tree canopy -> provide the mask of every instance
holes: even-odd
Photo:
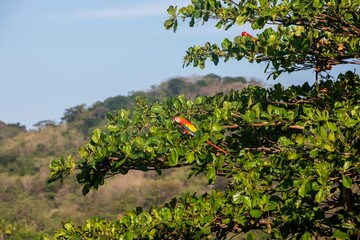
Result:
[[[268,67],[272,66],[273,71],[269,76],[277,77],[282,73],[309,69],[313,69],[317,72],[329,70],[335,65],[342,64],[360,64],[359,60],[360,54],[359,50],[360,40],[360,3],[356,0],[307,0],[303,1],[295,0],[280,1],[276,0],[248,0],[238,1],[226,0],[222,1],[216,0],[193,0],[189,6],[178,8],[171,5],[168,10],[170,17],[165,23],[165,27],[176,31],[178,24],[178,17],[184,20],[189,19],[189,26],[193,27],[198,23],[202,24],[215,19],[217,22],[215,26],[226,30],[234,26],[250,25],[253,30],[262,30],[255,38],[244,32],[232,40],[225,38],[220,45],[207,42],[204,46],[194,46],[189,48],[184,59],[184,65],[205,66],[205,60],[209,59],[216,65],[221,57],[226,61],[230,59],[240,60],[245,58],[252,62],[268,62]]]
[[[149,104],[141,98],[132,112],[121,110],[109,116],[107,131],[95,130],[90,142],[79,151],[83,160],[76,166],[71,157],[67,161],[60,159],[52,162],[52,180],[61,177],[65,170],[81,169],[76,178],[83,186],[83,194],[102,185],[107,177],[120,173],[124,174],[133,169],[144,171],[155,170],[160,174],[162,169],[190,165],[194,174],[205,174],[212,184],[218,175],[230,177],[232,181],[226,193],[214,192],[201,196],[185,195],[162,208],[153,208],[149,212],[141,209],[129,213],[118,221],[91,220],[84,226],[76,229],[68,222],[56,237],[62,238],[73,237],[77,235],[92,237],[102,235],[116,239],[129,235],[134,238],[157,239],[167,236],[166,239],[201,239],[212,236],[224,239],[227,234],[244,232],[252,236],[255,229],[261,230],[275,238],[304,237],[354,236],[358,234],[360,206],[358,187],[359,183],[360,116],[359,112],[360,82],[359,76],[349,72],[340,76],[337,82],[322,82],[316,89],[306,85],[285,89],[280,84],[269,90],[259,87],[250,87],[242,91],[207,98],[199,97],[194,101],[187,100],[182,96],[158,103]],[[198,125],[202,133],[192,138],[184,134],[172,123],[172,117],[179,114],[185,116]],[[230,155],[219,153],[206,143],[207,138],[229,151]]]
[[[212,185],[220,175],[230,179],[226,191],[212,191],[199,196],[194,193],[186,193],[161,207],[146,209],[138,208],[130,211],[118,220],[110,221],[99,218],[90,219],[82,226],[76,226],[67,221],[54,237],[61,239],[82,238],[131,239],[228,239],[232,238],[263,239],[352,239],[360,238],[360,137],[360,79],[358,74],[349,71],[338,76],[336,81],[325,79],[313,85],[292,86],[286,89],[280,84],[267,88],[250,86],[240,91],[218,94],[212,97],[198,97],[191,101],[182,95],[150,103],[146,98],[140,98],[132,111],[121,109],[116,112],[107,114],[108,120],[105,130],[95,129],[90,141],[79,150],[81,161],[75,162],[73,155],[52,161],[50,181],[56,181],[75,171],[84,194],[103,185],[108,177],[118,174],[127,174],[129,170],[154,171],[161,175],[164,169],[191,166],[191,175],[204,174]],[[230,27],[250,23],[253,29],[263,31],[255,36],[248,33],[241,34],[232,41],[225,39],[220,46],[210,43],[189,48],[185,57],[185,65],[204,66],[206,58],[217,64],[220,58],[266,62],[273,67],[273,75],[311,68],[317,73],[330,69],[333,64],[359,63],[359,1],[271,1],[261,0],[239,1],[193,0],[189,6],[180,8],[170,6],[168,10],[170,17],[165,23],[165,28],[177,30],[178,18],[189,19],[191,28],[198,21],[202,22],[217,19],[216,27]],[[191,121],[199,130],[192,136],[182,133],[182,129],[173,122],[174,116],[181,116]],[[226,153],[216,150],[208,141],[220,146]]]

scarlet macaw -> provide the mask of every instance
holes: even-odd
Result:
[[[197,129],[194,124],[189,121],[186,119],[179,116],[177,116],[172,120],[177,123],[183,127],[183,132],[192,136],[195,136]],[[230,153],[226,151],[210,141],[211,140],[207,140],[206,142],[213,147],[222,152],[226,154],[228,154]]]
[[[248,33],[244,31],[240,34],[243,36],[251,37],[251,38],[254,43],[257,39]]]

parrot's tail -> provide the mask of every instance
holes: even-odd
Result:
[[[207,143],[213,147],[227,155],[229,154],[229,152],[223,149],[212,142],[208,140],[207,139]]]

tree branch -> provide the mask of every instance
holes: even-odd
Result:
[[[233,0],[225,0],[225,1],[230,3],[231,4],[236,5],[234,6],[239,6],[239,4],[234,2]]]

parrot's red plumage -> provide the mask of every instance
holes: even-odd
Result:
[[[251,37],[251,38],[254,43],[257,39],[248,33],[244,31],[240,34],[243,36]]]
[[[197,128],[189,121],[179,116],[178,116],[174,118],[174,122],[175,122],[182,126],[183,128],[183,132],[190,135],[194,136],[196,134]]]
[[[177,116],[172,120],[177,123],[183,127],[183,132],[190,135],[194,136],[196,133],[197,129],[194,124],[193,124],[189,121],[186,119],[179,116]],[[207,143],[218,150],[226,154],[228,154],[230,153],[215,144],[208,140],[207,139]]]

